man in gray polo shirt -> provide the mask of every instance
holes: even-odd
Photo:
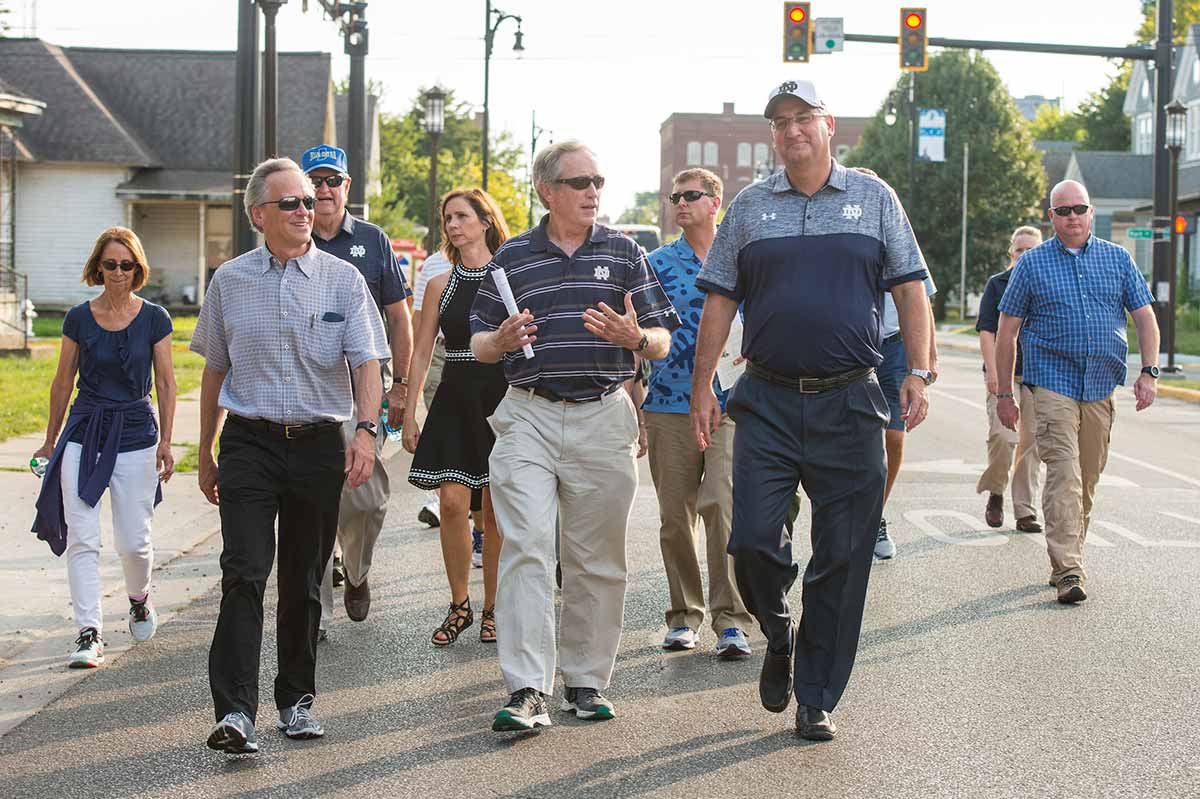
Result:
[[[884,290],[891,290],[908,347],[909,374],[899,392],[901,411],[910,430],[923,421],[927,408],[930,313],[922,285],[928,270],[896,194],[880,179],[844,168],[829,154],[836,123],[810,81],[788,81],[773,89],[765,110],[784,171],[744,189],[730,206],[696,283],[707,295],[702,315],[693,377],[691,414],[699,446],[706,448],[721,416],[711,382],[739,302],[744,308],[743,354],[748,371],[736,384],[725,408],[736,423],[733,465],[733,520],[729,548],[741,597],[769,641],[760,681],[760,700],[769,711],[782,712],[790,702],[794,652],[797,732],[812,740],[830,740],[836,731],[829,715],[845,690],[855,657],[885,482],[883,433],[890,411],[873,371],[882,361],[880,327]],[[799,482],[812,501],[812,557],[805,572],[802,620],[794,627],[786,597],[798,573],[783,522]]]

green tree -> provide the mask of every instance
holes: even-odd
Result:
[[[1200,0],[1174,0],[1173,8],[1174,22],[1174,28],[1172,39],[1177,44],[1182,43],[1185,39],[1187,31],[1191,24],[1200,22]],[[1156,39],[1157,0],[1140,0],[1143,14],[1143,20],[1136,34],[1138,43],[1151,43]]]
[[[947,109],[946,163],[915,163],[914,199],[904,197],[909,159],[908,130],[904,123],[889,126],[884,123],[884,103],[866,127],[859,146],[849,156],[848,163],[871,169],[898,190],[939,291],[934,304],[939,317],[943,315],[947,293],[959,287],[963,143],[969,142],[967,291],[980,291],[988,277],[1003,265],[1011,229],[1037,219],[1037,205],[1046,188],[1040,156],[1025,124],[995,68],[986,58],[961,51],[949,51],[930,58],[928,71],[916,79],[916,106]],[[907,96],[907,75],[897,81],[896,96]]]
[[[1077,119],[1080,127],[1084,134],[1082,148],[1086,150],[1129,151],[1131,144],[1130,120],[1123,110],[1126,93],[1131,75],[1131,69],[1127,63],[1118,72],[1106,87],[1090,94],[1073,116]]]
[[[1057,105],[1045,104],[1038,109],[1035,117],[1028,125],[1031,137],[1035,140],[1072,141],[1083,143],[1086,133],[1081,126],[1079,117],[1075,114],[1065,113]]]
[[[635,193],[634,205],[624,210],[617,219],[617,224],[638,224],[657,225],[659,216],[659,195],[657,191],[652,190],[644,192]]]

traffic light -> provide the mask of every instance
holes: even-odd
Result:
[[[1196,219],[1194,215],[1181,215],[1175,215],[1173,224],[1174,232],[1178,235],[1190,235],[1195,233]]]
[[[785,2],[784,7],[784,28],[783,59],[785,63],[794,62],[808,62],[811,49],[811,2]]]
[[[900,8],[900,34],[899,38],[900,58],[900,68],[904,71],[926,71],[928,67],[927,40],[927,13],[925,8]]]

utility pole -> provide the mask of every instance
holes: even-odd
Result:
[[[1155,127],[1153,159],[1153,228],[1168,232],[1168,225],[1173,225],[1171,210],[1171,165],[1166,145],[1166,106],[1170,103],[1173,89],[1172,37],[1173,33],[1173,0],[1158,0],[1154,57],[1155,107]],[[1161,238],[1157,234],[1153,240],[1153,259],[1152,286],[1162,351],[1167,347],[1169,334],[1170,294],[1169,286],[1175,265],[1171,259],[1171,235]]]
[[[537,126],[536,121],[536,109],[531,113],[531,137],[529,191],[528,224],[529,229],[534,226],[534,206],[536,191],[533,175],[533,164],[536,157],[538,140],[542,134],[546,133],[550,134],[550,142],[553,143],[553,133]]]
[[[960,246],[961,250],[960,273],[960,322],[966,320],[966,287],[968,211],[969,141],[964,141],[963,154],[962,206],[961,221],[961,233]]]
[[[918,129],[919,121],[915,98],[915,84],[916,72],[910,72],[908,100],[909,112],[909,149],[908,188],[906,200],[908,208],[915,208],[915,167],[918,144]]]
[[[263,63],[263,160],[278,156],[278,57],[276,31],[276,19],[279,8],[288,0],[256,0],[262,10],[265,22],[265,49]]]
[[[485,56],[484,79],[484,106],[482,136],[482,188],[485,192],[488,188],[490,107],[489,99],[490,81],[490,59],[493,51],[494,37],[497,30],[504,21],[510,19],[515,20],[518,26],[515,35],[513,50],[519,54],[523,52],[523,33],[521,29],[522,17],[492,8],[491,0],[485,0]],[[496,16],[494,24],[491,19]]]
[[[367,166],[367,115],[365,61],[369,48],[369,32],[366,17],[367,0],[352,0],[346,3],[335,0],[317,0],[326,15],[338,24],[344,39],[344,51],[350,58],[347,133],[346,149],[351,182],[346,210],[352,215],[367,220],[369,212],[365,197],[369,178]]]
[[[257,243],[255,232],[244,212],[243,202],[246,185],[256,163],[256,142],[259,65],[258,54],[258,14],[252,0],[237,0],[238,14],[238,43],[235,74],[235,99],[233,155],[233,205],[232,209],[233,255],[237,256],[254,249]]]

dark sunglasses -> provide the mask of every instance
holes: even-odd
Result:
[[[697,190],[690,190],[682,192],[671,193],[668,198],[673,205],[677,205],[682,198],[690,203],[698,201],[701,197],[714,197],[714,193],[705,192]]]
[[[118,267],[124,272],[131,272],[137,267],[137,263],[133,261],[125,260],[118,262],[112,259],[106,259],[101,262],[101,266],[107,271],[115,271]]]
[[[315,197],[311,195],[301,197],[287,196],[275,201],[270,201],[259,204],[262,205],[268,205],[273,204],[277,205],[281,211],[288,212],[292,212],[298,209],[302,203],[306,210],[313,210],[315,203]]]
[[[341,185],[344,181],[346,176],[338,174],[327,176],[309,176],[314,188],[319,188],[323,183],[331,188],[335,188]]]
[[[1065,205],[1052,208],[1053,213],[1060,217],[1069,217],[1073,213],[1080,216],[1085,216],[1091,206],[1087,204],[1077,204],[1075,205]]]
[[[603,188],[606,179],[600,175],[593,175],[591,176],[580,176],[569,178],[560,178],[553,181],[554,183],[567,185],[573,189],[581,191],[586,189],[589,184],[594,185],[596,189]]]

